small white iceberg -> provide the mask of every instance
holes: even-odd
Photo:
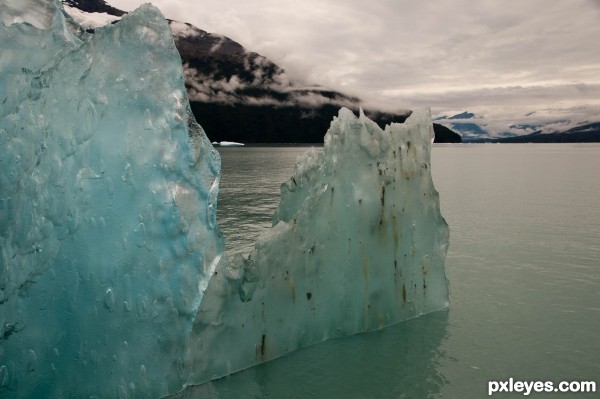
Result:
[[[236,147],[243,146],[245,145],[243,143],[227,141],[216,142],[212,142],[212,145],[215,146],[232,147]]]

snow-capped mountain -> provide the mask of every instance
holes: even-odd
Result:
[[[168,20],[177,47],[181,55],[191,108],[198,122],[202,125],[210,139],[214,141],[269,142],[291,143],[296,142],[322,142],[323,136],[340,107],[346,107],[358,113],[362,100],[326,88],[292,79],[285,70],[261,55],[246,49],[241,45],[225,36],[204,31],[188,23]],[[102,0],[63,0],[66,12],[80,25],[90,33],[100,26],[118,21],[124,12],[107,4]],[[381,125],[393,122],[403,122],[411,111],[387,113],[365,108],[365,114]],[[460,136],[441,125],[434,125],[437,142],[460,142]]]
[[[488,117],[479,115],[466,111],[451,116],[443,115],[434,118],[435,122],[443,125],[459,133],[465,141],[525,142],[529,141],[540,142],[579,142],[600,141],[600,122],[593,122],[580,118],[567,118],[563,115],[552,113],[544,110],[530,112],[521,116],[516,116],[514,120],[503,117]]]

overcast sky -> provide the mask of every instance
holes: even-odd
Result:
[[[223,34],[270,59],[288,71],[291,76],[358,96],[370,104],[391,109],[408,109],[430,105],[434,114],[450,114],[468,110],[488,117],[512,115],[516,118],[541,109],[547,114],[600,114],[600,0],[549,1],[545,0],[454,0],[448,1],[370,0],[153,0],[168,18],[191,23],[210,32]],[[144,0],[107,0],[109,4],[126,11],[136,8]]]

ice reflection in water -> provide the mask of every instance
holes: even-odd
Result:
[[[439,362],[446,356],[438,348],[447,335],[448,310],[429,314],[419,318],[397,324],[375,333],[368,333],[327,341],[286,355],[274,361],[257,366],[221,379],[190,388],[175,397],[180,399],[279,398],[426,398],[439,392],[447,380],[438,371]]]

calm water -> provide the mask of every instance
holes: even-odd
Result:
[[[398,324],[382,331],[329,341],[288,355],[280,359],[186,391],[182,398],[486,398],[488,380],[538,380],[549,381],[594,380],[600,386],[600,176],[600,144],[482,145],[436,145],[433,149],[432,169],[435,185],[440,193],[442,212],[450,227],[451,235],[446,270],[451,287],[451,309]],[[256,234],[271,225],[271,215],[278,202],[279,184],[290,176],[297,157],[305,148],[249,148],[221,148],[223,173],[219,203],[219,220],[228,242],[228,254],[251,251]],[[528,397],[596,397],[600,394],[532,394]],[[493,397],[519,397],[523,394],[498,394]]]

